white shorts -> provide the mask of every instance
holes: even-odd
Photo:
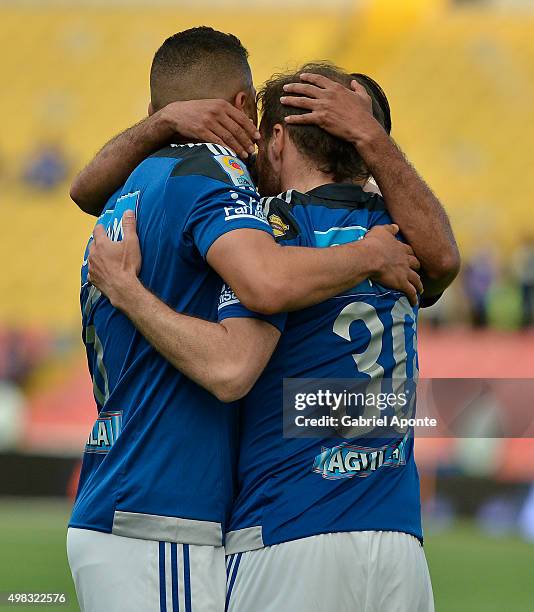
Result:
[[[427,564],[421,543],[414,537],[403,533],[367,531],[318,535],[227,557],[227,612],[434,612],[432,588]]]
[[[130,538],[88,530],[69,528],[67,538],[67,553],[81,612],[224,612],[225,602],[225,560],[223,547],[189,545]]]

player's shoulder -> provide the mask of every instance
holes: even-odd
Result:
[[[153,154],[152,158],[161,158],[177,160],[171,166],[170,177],[196,176],[208,178],[232,186],[257,191],[247,167],[243,161],[239,159],[231,149],[214,143],[189,143],[187,144],[172,144]]]
[[[277,196],[262,198],[261,202],[266,216],[273,231],[275,238],[278,242],[293,240],[301,233],[301,228],[292,210],[293,205],[290,198],[290,190]]]
[[[296,219],[309,219],[312,224],[320,223],[331,221],[340,223],[361,221],[366,220],[367,223],[372,223],[381,218],[388,215],[386,203],[380,194],[365,191],[360,185],[349,183],[330,183],[315,188],[305,193],[291,189],[278,197],[288,203]]]
[[[336,210],[343,209],[352,211],[355,210],[366,210],[372,212],[380,212],[387,209],[385,202],[380,194],[372,191],[365,190],[361,185],[352,183],[328,183],[315,188],[305,193],[291,190],[284,194],[286,199],[290,200],[294,206],[300,206],[313,208],[320,207],[325,209]]]
[[[359,185],[333,183],[323,185],[306,193],[291,189],[275,197],[263,198],[264,209],[278,241],[291,239],[300,236],[302,241],[314,243],[317,232],[334,226],[338,227],[360,225],[368,227],[377,223],[387,223],[388,216],[386,204],[380,195],[364,191]]]

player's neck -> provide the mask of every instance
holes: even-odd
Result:
[[[299,167],[293,166],[290,170],[282,175],[281,180],[282,192],[293,189],[302,193],[306,193],[320,186],[335,183],[334,177],[330,174],[324,173],[320,171],[312,169],[308,166],[303,165]],[[362,186],[366,183],[366,179],[361,181],[352,181],[353,184],[357,184]]]
[[[322,185],[329,184],[334,182],[333,176],[311,167],[309,163],[301,158],[297,160],[292,160],[292,163],[287,165],[281,175],[282,191],[286,191],[292,189],[305,193],[313,189]]]

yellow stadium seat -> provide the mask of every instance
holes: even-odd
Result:
[[[38,194],[17,184],[24,159],[42,141],[60,141],[74,167],[81,167],[108,138],[143,116],[149,99],[148,73],[153,52],[165,37],[182,29],[204,23],[237,34],[248,48],[258,84],[275,71],[292,68],[305,61],[329,58],[351,71],[368,72],[382,84],[391,100],[395,138],[441,197],[451,214],[464,254],[482,241],[497,243],[504,256],[526,229],[531,192],[529,176],[534,130],[534,61],[533,16],[501,15],[479,9],[451,9],[446,2],[378,0],[374,3],[334,4],[330,10],[298,5],[283,10],[240,7],[197,10],[147,7],[117,8],[31,8],[0,7],[3,32],[0,41],[3,82],[0,110],[3,119],[0,140],[0,209],[3,213],[0,246],[0,323],[33,322],[60,329],[75,329],[79,320],[77,299],[79,268],[92,221],[77,211],[68,198],[68,185],[49,195]]]

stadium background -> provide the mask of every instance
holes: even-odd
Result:
[[[464,271],[441,303],[426,314],[420,333],[421,376],[458,377],[534,378],[534,337],[531,315],[534,275],[531,169],[534,129],[534,1],[375,0],[186,2],[117,0],[98,1],[0,0],[0,63],[3,86],[0,98],[0,430],[0,590],[67,591],[71,597],[69,609],[76,610],[64,549],[65,528],[79,456],[95,412],[80,338],[78,296],[79,266],[92,223],[68,199],[68,184],[73,175],[108,138],[145,115],[148,98],[148,72],[153,53],[167,35],[201,23],[237,34],[249,49],[257,85],[272,73],[312,59],[329,59],[351,71],[366,72],[380,82],[390,98],[393,114],[393,135],[445,203],[458,237],[464,261]],[[427,552],[439,611],[534,610],[534,534],[524,506],[534,475],[534,441],[481,438],[460,440],[423,440],[416,445],[423,484]]]

